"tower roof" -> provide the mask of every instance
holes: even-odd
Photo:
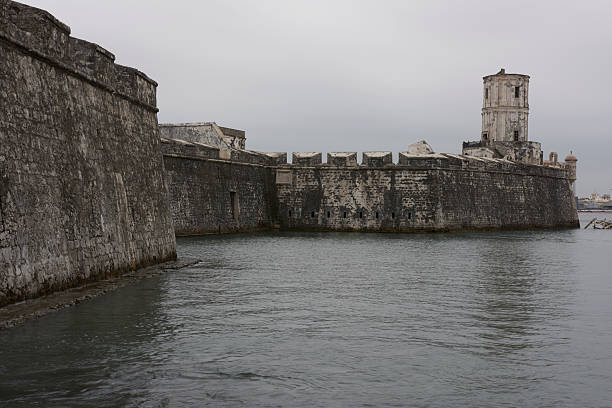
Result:
[[[506,73],[505,68],[501,68],[500,71],[495,74],[484,76],[483,79],[485,79],[498,76],[512,76],[519,77],[530,78],[530,76],[528,75],[512,73]]]

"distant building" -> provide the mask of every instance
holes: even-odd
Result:
[[[577,198],[577,210],[593,211],[608,210],[612,210],[612,200],[610,200],[610,194],[601,194],[597,192],[593,192],[587,197]]]

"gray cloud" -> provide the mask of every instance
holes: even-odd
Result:
[[[160,122],[209,121],[246,130],[248,148],[265,151],[325,151],[402,150],[416,140],[427,139],[437,151],[459,152],[462,140],[479,140],[482,77],[505,67],[507,71],[530,74],[530,139],[542,142],[545,152],[555,150],[563,158],[571,148],[579,158],[577,192],[608,191],[612,186],[609,156],[612,152],[609,123],[611,90],[607,76],[612,67],[612,2],[604,1],[419,1],[199,1],[189,0],[163,1],[25,0],[28,4],[46,9],[73,28],[71,35],[93,41],[116,54],[118,63],[138,68],[159,82],[158,99]]]

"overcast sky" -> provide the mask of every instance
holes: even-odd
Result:
[[[401,151],[414,142],[425,138],[437,152],[460,153],[462,140],[480,140],[482,77],[500,70],[531,75],[529,139],[541,142],[547,158],[550,151],[557,151],[561,160],[572,149],[578,157],[578,194],[612,190],[611,141],[612,1],[379,1],[309,0],[305,1],[107,0],[21,0],[47,10],[71,27],[73,36],[97,43],[115,54],[117,63],[137,68],[158,82],[159,122],[188,122],[209,121],[247,131],[247,148],[263,151],[351,151],[378,150]]]

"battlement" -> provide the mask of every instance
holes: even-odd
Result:
[[[570,170],[561,163],[556,166],[522,163],[504,159],[442,153],[420,154],[412,154],[408,152],[400,152],[398,163],[392,162],[392,152],[363,152],[363,160],[361,164],[357,161],[358,152],[331,152],[327,154],[327,163],[322,162],[322,152],[292,152],[293,163],[287,163],[287,153],[281,152],[266,153],[236,149],[226,150],[199,142],[192,142],[176,139],[161,138],[163,154],[181,158],[203,160],[210,159],[227,161],[235,163],[247,164],[286,169],[294,169],[313,167],[323,169],[339,169],[346,168],[358,171],[371,169],[390,170],[450,170],[496,172],[502,172],[558,178],[571,178]]]
[[[444,155],[435,153],[431,154],[421,155],[412,155],[406,152],[400,152],[399,155],[399,159],[398,164],[401,166],[405,166],[415,168],[449,168],[452,160]]]
[[[332,152],[327,154],[327,163],[332,165],[339,166],[358,166],[357,159],[357,152]]]
[[[285,152],[266,152],[268,153],[263,153],[270,158],[271,164],[276,165],[287,164],[287,153]]]
[[[368,167],[384,167],[393,164],[392,152],[363,152],[362,157],[362,165]]]
[[[189,159],[204,160],[210,159],[217,160],[223,160],[236,163],[267,166],[272,166],[281,163],[287,163],[286,153],[263,153],[245,150],[235,149],[224,149],[214,146],[198,142],[187,141],[179,139],[171,139],[161,137],[161,147],[163,155],[178,157]]]
[[[70,37],[70,27],[58,20],[46,11],[9,0],[0,0],[0,40],[7,43],[33,58],[47,63],[82,79],[94,85],[156,112],[156,91],[157,83],[138,70],[115,64],[115,55],[96,44]]]
[[[392,162],[392,152],[363,152],[363,162],[357,163],[358,152],[332,152],[327,154],[327,163],[321,162],[322,152],[294,152],[293,157],[293,163],[289,164],[281,159],[272,164],[286,168],[314,167],[321,168],[351,168],[356,170],[379,169],[384,170],[403,169],[412,169],[416,170],[425,169],[438,169],[478,171],[513,172],[523,174],[538,175],[561,178],[567,178],[567,173],[564,166],[550,166],[516,162],[506,159],[479,157],[442,153],[420,154],[416,155],[406,152],[400,152],[398,163]]]
[[[322,153],[318,152],[294,152],[292,156],[292,160],[293,164],[303,166],[313,166],[322,164]]]

